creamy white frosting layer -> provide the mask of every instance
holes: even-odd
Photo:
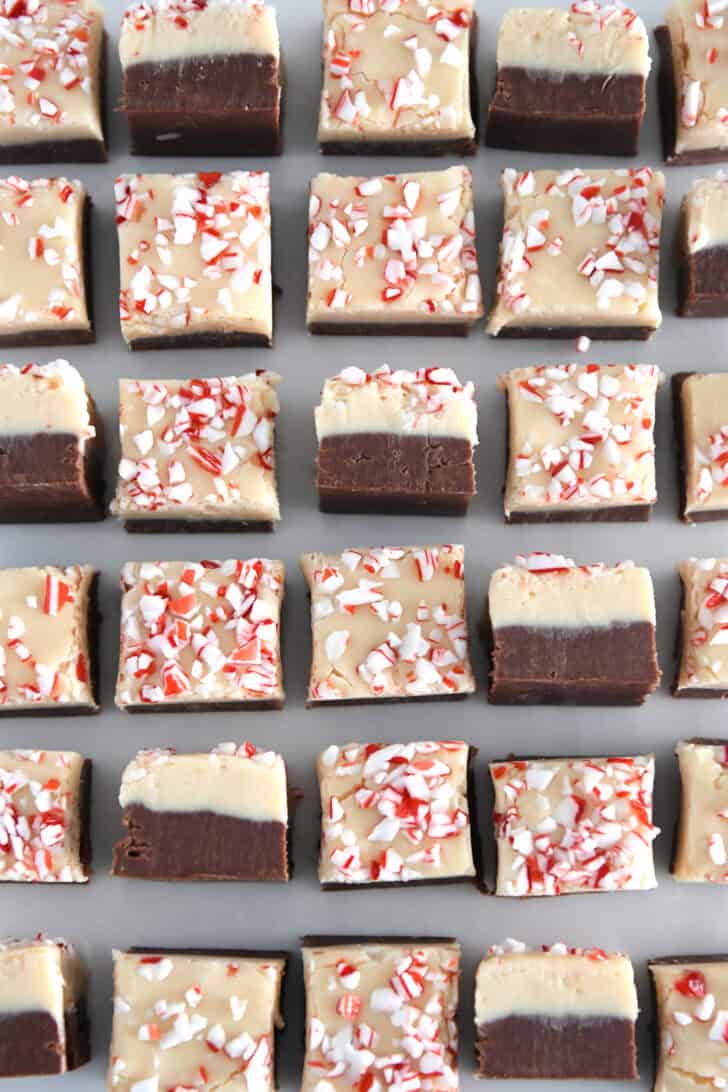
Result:
[[[119,54],[123,69],[134,64],[188,59],[193,57],[253,53],[279,57],[280,49],[275,11],[272,7],[257,0],[144,0],[129,6],[124,14],[119,42]]]

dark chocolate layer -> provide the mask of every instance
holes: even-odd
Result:
[[[684,317],[728,317],[728,245],[708,247],[694,252],[682,253],[679,299],[679,314]]]
[[[434,318],[420,322],[363,322],[358,320],[349,322],[330,322],[314,321],[307,324],[310,334],[319,335],[352,336],[378,336],[382,337],[399,336],[418,336],[467,337],[473,324],[466,322],[458,323],[444,321],[438,318]]]
[[[0,436],[0,523],[75,522],[99,520],[105,518],[102,503],[102,461],[98,437],[85,441],[83,448],[78,436],[73,434],[44,432],[30,435]]]
[[[273,521],[244,521],[237,519],[211,519],[207,520],[170,518],[152,518],[136,517],[123,519],[124,529],[130,533],[175,533],[179,532],[190,533],[269,533],[273,531]]]
[[[557,510],[545,508],[539,508],[529,511],[514,511],[505,517],[507,523],[512,524],[535,523],[547,523],[636,522],[644,522],[649,520],[653,506],[649,504],[639,504],[618,506],[602,505],[597,504],[590,508],[576,507],[567,507]]]
[[[531,324],[523,326],[511,325],[504,327],[494,336],[502,338],[522,338],[526,339],[543,338],[571,340],[580,336],[586,336],[593,340],[611,341],[616,340],[648,340],[656,331],[656,327],[647,325],[592,325],[588,323],[582,325],[535,325]]]
[[[724,162],[728,156],[728,146],[700,149],[676,153],[677,116],[680,106],[673,60],[671,36],[667,26],[660,26],[655,29],[655,38],[658,48],[660,61],[658,78],[659,108],[664,160],[671,165],[695,165]]]
[[[556,1017],[545,1015],[512,1015],[478,1026],[476,1038],[479,1077],[491,1078],[542,1079],[629,1080],[638,1078],[634,1025],[631,1020],[614,1017]]]
[[[255,712],[282,709],[283,705],[282,699],[275,699],[222,701],[197,701],[181,702],[177,701],[163,702],[147,702],[134,705],[125,705],[121,707],[123,711],[130,714],[179,713],[234,712],[250,711]]]
[[[51,1075],[74,1069],[86,1063],[90,1058],[89,1030],[85,1002],[80,998],[76,1005],[66,1011],[64,1020],[66,1044],[64,1049],[56,1022],[50,1013],[41,1010],[7,1013],[0,1013],[0,1077],[15,1077]]]
[[[239,347],[271,347],[272,339],[265,335],[251,332],[240,331],[231,333],[213,332],[187,333],[137,337],[128,343],[128,348],[133,351],[157,349],[216,348]]]

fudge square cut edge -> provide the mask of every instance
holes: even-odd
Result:
[[[512,758],[489,764],[494,793],[494,835],[497,851],[495,895],[506,897],[551,897],[572,894],[605,894],[620,891],[645,891],[657,887],[652,844],[660,832],[652,818],[655,761],[653,755],[594,758]]]
[[[183,711],[200,712],[281,709],[284,697],[280,642],[280,623],[286,570],[282,562],[257,557],[250,560],[129,562],[122,570],[121,642],[115,704],[126,712]]]
[[[728,174],[719,170],[715,175],[696,179],[691,185],[682,202],[679,240],[680,270],[678,285],[678,313],[684,317],[728,317]]]
[[[656,1011],[656,1025],[654,1037],[655,1071],[654,1092],[685,1092],[698,1083],[718,1088],[722,1087],[725,1072],[727,1011],[728,1007],[728,955],[679,955],[655,959],[648,962]]]
[[[469,658],[464,581],[464,548],[458,544],[421,547],[394,547],[350,548],[335,556],[317,553],[303,555],[300,564],[310,592],[312,655],[307,705],[415,699],[462,698],[474,692],[476,686]]]
[[[728,837],[728,740],[695,738],[681,741],[675,747],[681,781],[681,800],[671,870],[673,877],[680,882],[728,884],[728,854],[726,844]]]
[[[127,835],[114,846],[112,874],[126,878],[164,880],[286,881],[290,878],[289,855],[290,834],[287,777],[283,758],[272,751],[257,750],[250,742],[238,746],[233,743],[217,745],[209,754],[195,753],[178,754],[172,749],[141,750],[123,771],[119,798]]]
[[[640,705],[657,687],[661,678],[656,649],[654,589],[649,571],[628,561],[611,567],[604,564],[578,565],[571,559],[547,553],[518,554],[513,565],[501,566],[491,577],[482,629],[490,659],[489,702],[502,704]]]
[[[638,1001],[632,966],[628,956],[595,948],[569,948],[563,942],[533,950],[520,942],[511,940],[490,949],[477,968],[475,987],[475,1020],[477,1075],[484,1078],[539,1079],[631,1080],[638,1078],[635,1029],[638,1013]]]
[[[728,692],[728,652],[724,643],[726,610],[728,587],[728,559],[708,559],[692,558],[680,563],[679,570],[682,587],[682,600],[678,638],[680,652],[678,669],[672,694],[679,698],[724,698]]]
[[[728,476],[724,469],[728,448],[728,377],[723,373],[682,372],[672,375],[673,408],[679,460],[680,514],[685,523],[699,523],[724,519],[728,514]]]

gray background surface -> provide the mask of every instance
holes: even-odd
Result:
[[[298,938],[308,932],[453,934],[463,945],[461,1073],[465,1092],[472,1092],[472,988],[474,967],[487,946],[510,935],[536,945],[561,940],[627,951],[635,962],[641,999],[640,1060],[645,1088],[650,1080],[649,1024],[652,1016],[644,961],[652,955],[728,950],[728,890],[677,886],[667,872],[678,797],[673,745],[684,734],[727,735],[725,706],[711,702],[677,703],[669,694],[679,593],[675,566],[683,556],[728,554],[725,523],[686,527],[679,522],[669,388],[659,394],[657,418],[658,504],[650,525],[567,525],[548,528],[504,526],[500,499],[505,413],[494,378],[512,366],[574,358],[574,344],[489,340],[480,327],[467,339],[311,338],[305,330],[307,188],[310,177],[321,169],[364,175],[438,166],[438,161],[320,157],[315,141],[319,80],[320,16],[317,1],[276,0],[288,75],[284,156],[269,161],[134,159],[129,156],[124,118],[112,112],[109,164],[52,170],[83,178],[93,196],[97,344],[65,353],[83,373],[107,424],[107,478],[115,480],[117,379],[233,374],[268,366],[283,375],[277,445],[283,520],[274,535],[186,535],[128,536],[111,517],[101,524],[2,528],[0,565],[89,562],[101,570],[102,714],[88,719],[0,719],[0,746],[75,748],[94,760],[93,829],[96,871],[88,886],[5,885],[0,892],[0,935],[62,934],[79,944],[91,967],[92,1065],[59,1080],[75,1092],[99,1088],[104,1077],[111,1021],[111,948],[132,945],[284,947],[293,953],[279,1070],[285,1092],[298,1083],[301,1063],[302,999]],[[486,761],[511,752],[579,755],[655,751],[657,760],[656,820],[663,832],[656,844],[658,891],[519,901],[484,897],[468,886],[323,894],[316,881],[317,806],[314,755],[331,742],[461,737],[480,748],[477,776],[481,828],[490,854]],[[274,258],[279,286],[274,349],[127,353],[119,331],[117,253],[112,180],[121,171],[269,166],[272,175]],[[309,625],[304,585],[296,561],[303,550],[377,544],[464,542],[473,655],[480,691],[466,702],[304,709],[309,653]],[[287,701],[283,713],[127,716],[112,705],[118,642],[118,569],[125,560],[252,556],[258,554],[284,559],[289,571],[283,645]],[[650,567],[656,585],[662,688],[640,709],[490,708],[485,701],[485,657],[475,634],[490,571],[499,563],[531,548],[563,552],[584,561],[631,558]],[[305,790],[294,828],[295,879],[289,886],[137,883],[108,877],[111,847],[121,832],[117,793],[122,767],[141,746],[173,745],[180,750],[207,750],[220,740],[248,739],[284,753],[292,784]],[[313,413],[323,379],[349,363],[372,369],[384,361],[401,368],[441,362],[476,383],[479,409],[478,495],[466,520],[322,515],[316,510]],[[694,171],[668,168],[662,275],[663,326],[651,343],[594,344],[586,361],[657,363],[667,374],[686,368],[721,370],[728,323],[676,319],[673,248],[678,205]],[[500,221],[499,171],[504,166],[572,166],[570,159],[520,155],[481,148],[473,161],[479,257],[486,299],[491,295]],[[497,26],[508,0],[480,5],[481,32],[478,70],[483,101],[491,91]],[[639,163],[660,164],[654,71]],[[121,0],[106,5],[111,52],[109,102],[118,101],[116,46]],[[661,0],[645,0],[639,9],[651,31],[661,17]],[[22,1092],[37,1092],[48,1083],[29,1079]],[[585,167],[621,165],[584,156]],[[34,354],[40,362],[65,354],[48,350]],[[27,355],[8,352],[7,359],[22,363]]]

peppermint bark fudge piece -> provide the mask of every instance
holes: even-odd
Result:
[[[458,1087],[457,1060],[457,1013],[461,947],[451,939],[386,938],[360,940],[305,938],[303,952],[303,965],[306,996],[306,1050],[301,1092],[311,1092],[320,1085],[322,1070],[335,1092],[349,1092],[353,1088],[379,1084],[381,1074],[394,1064],[394,1085],[412,1087],[424,1085],[436,1092],[454,1092]]]
[[[165,880],[287,881],[290,877],[288,858],[289,831],[286,769],[282,757],[270,751],[258,751],[248,741],[242,745],[220,744],[209,754],[178,754],[172,749],[141,750],[123,772],[119,798],[128,835],[114,847],[112,874],[127,878]]]
[[[569,948],[562,943],[534,950],[512,939],[501,946],[492,946],[477,968],[475,996],[477,1075],[484,1078],[537,1079],[629,1080],[638,1078],[635,1027],[638,1014],[638,1000],[630,957],[593,948]]]
[[[282,74],[279,39],[274,8],[257,0],[144,0],[130,4],[123,16],[119,45],[122,73],[122,108],[129,124],[132,152],[138,155],[252,155],[281,153]]]
[[[395,5],[383,0],[353,5],[347,0],[324,0],[323,83],[318,132],[322,152],[331,154],[474,155],[477,145],[475,118],[478,112],[476,72],[476,20],[472,0],[446,0],[437,7],[424,8],[417,0],[400,0]]]
[[[696,738],[679,742],[676,747],[681,781],[681,807],[671,871],[676,880],[691,883],[705,883],[728,884],[728,740],[713,740]]]
[[[521,367],[500,377],[499,386],[507,394],[509,451],[504,497],[505,520],[510,523],[615,520],[648,520],[656,498],[654,430],[656,392],[662,377],[656,366],[580,364]]]
[[[728,514],[728,471],[724,468],[728,458],[728,375],[721,373],[678,373],[672,378],[675,419],[680,461],[681,514],[684,522],[693,523],[724,519]]]
[[[720,955],[691,956],[687,955],[656,959],[648,963],[657,1010],[657,1029],[654,1037],[656,1060],[655,1092],[685,1092],[698,1086],[724,1088],[727,1052],[726,1029],[728,1025],[728,956]]]
[[[0,1078],[62,1074],[84,1065],[90,1058],[89,1030],[86,1001],[86,973],[80,955],[64,940],[52,940],[39,936],[32,940],[0,939]]]
[[[103,468],[102,443],[96,407],[79,372],[65,360],[56,360],[46,365],[29,364],[19,367],[12,364],[0,364],[0,523],[71,522],[102,519]]]
[[[539,553],[517,556],[514,565],[501,566],[491,577],[483,627],[491,662],[489,702],[499,704],[640,705],[659,684],[660,677],[655,640],[655,607],[652,581],[648,570],[627,562],[611,567],[602,564],[580,565],[560,555]]]
[[[317,764],[322,823],[318,877],[324,890],[457,881],[476,878],[475,822],[471,821],[471,764],[476,752],[466,743],[453,741],[383,745],[378,743],[332,745],[319,755]]]
[[[683,200],[681,209],[679,303],[678,310],[682,317],[728,317],[728,175],[719,171],[716,175],[695,180]]]
[[[619,155],[636,156],[646,100],[646,81],[651,67],[646,26],[632,8],[597,2],[575,3],[566,9],[516,8],[506,12],[500,26],[497,50],[497,69],[494,93],[488,112],[486,142],[489,146],[552,153]]]
[[[0,246],[4,255],[0,270],[0,347],[83,344],[95,341],[91,305],[90,258],[90,228],[91,202],[81,182],[58,178],[42,178],[27,180],[13,176],[0,180]]]
[[[123,175],[114,183],[119,237],[121,282],[120,315],[122,334],[130,349],[271,345],[272,337],[271,224],[268,173],[235,171],[226,174],[206,172],[173,175],[169,174]]]
[[[639,169],[601,170],[588,173],[576,168],[564,171],[544,170],[519,172],[508,167],[503,173],[504,219],[495,297],[487,330],[493,336],[570,338],[583,335],[600,339],[648,339],[662,323],[658,299],[659,248],[665,184],[663,175],[645,166]]]
[[[116,496],[111,510],[121,517],[127,531],[271,531],[280,514],[275,477],[274,432],[279,406],[276,390],[279,378],[275,373],[263,371],[247,375],[207,379],[169,380],[120,380],[120,431],[121,449]]]
[[[96,605],[96,572],[89,566],[75,565],[64,568],[45,566],[0,570],[0,715],[39,714],[71,715],[98,712],[97,689],[96,640],[98,621]]]
[[[281,709],[284,695],[280,651],[280,621],[285,572],[283,563],[266,559],[234,560],[189,562],[127,562],[122,571],[121,642],[116,694],[116,706],[129,712]]]
[[[675,697],[722,698],[728,696],[728,643],[726,639],[728,620],[728,559],[691,559],[681,562],[679,569],[682,585],[682,603],[679,634],[680,658],[679,668],[673,692]]]
[[[547,896],[656,888],[652,843],[660,832],[652,823],[654,768],[654,755],[627,757],[510,759],[489,764],[494,791],[494,834],[497,850],[496,896]]]
[[[469,659],[467,623],[465,614],[464,547],[457,545],[418,547],[347,548],[341,555],[305,554],[300,562],[308,584],[311,604],[312,660],[307,705],[343,702],[463,697],[475,691],[475,681]]]
[[[318,443],[317,482],[320,510],[331,512],[404,512],[450,515],[464,515],[475,492],[474,447],[477,443],[477,410],[473,383],[461,384],[453,371],[439,366],[392,371],[386,364],[369,374],[354,366],[325,381],[321,402],[315,412]]]
[[[307,324],[311,334],[449,335],[464,336],[483,313],[476,248],[471,171],[461,165],[441,171],[367,178],[320,174],[312,180],[309,211],[309,258]]]
[[[284,953],[214,950],[133,949],[114,952],[114,1013],[107,1087],[110,1092],[198,1087],[229,1087],[251,1092],[275,1092],[275,1038],[284,1025],[281,1010],[281,994],[288,959]]]
[[[105,39],[102,9],[91,0],[48,0],[44,3],[5,4],[2,12],[3,32],[0,44],[0,67],[3,83],[0,92],[0,165],[60,162],[103,162],[107,159],[104,130]]]

